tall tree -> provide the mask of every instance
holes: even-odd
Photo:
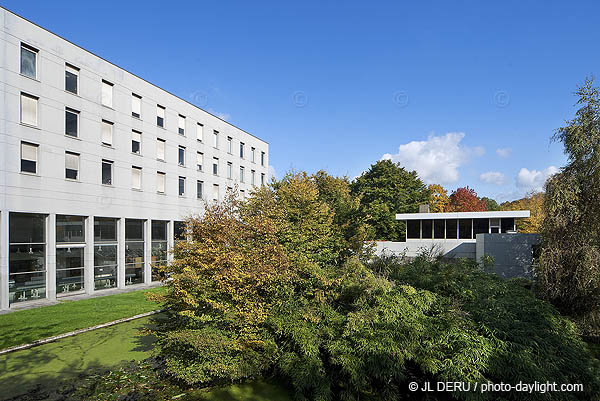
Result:
[[[478,198],[477,194],[474,189],[467,187],[458,188],[451,193],[447,211],[454,212],[462,212],[487,211],[487,205],[485,201]]]
[[[375,230],[375,238],[379,240],[400,241],[404,239],[404,223],[395,220],[395,213],[412,212],[418,212],[418,205],[429,203],[429,191],[415,171],[406,171],[399,163],[395,163],[390,160],[380,160],[374,164],[365,172],[354,180],[351,185],[352,195],[360,197],[361,211],[365,214],[367,221]]]
[[[500,206],[500,210],[530,210],[530,217],[523,219],[517,219],[516,223],[518,231],[524,233],[540,233],[545,215],[543,206],[544,198],[544,192],[531,192],[523,198],[510,202],[503,202]]]
[[[543,240],[538,279],[541,294],[562,310],[582,320],[599,322],[600,300],[600,115],[600,96],[598,88],[594,86],[593,79],[586,79],[576,92],[578,109],[574,118],[556,131],[553,139],[563,143],[568,162],[559,173],[551,177],[546,183],[546,193],[544,203],[546,215],[542,230]],[[600,331],[600,324],[596,323],[596,336]]]
[[[491,198],[487,197],[483,197],[480,199],[486,203],[486,209],[489,211],[497,211],[501,210],[500,206],[497,202],[497,201]]]
[[[438,213],[445,211],[449,202],[449,198],[447,190],[443,186],[439,184],[429,184],[428,188],[430,192],[429,204],[431,212]]]

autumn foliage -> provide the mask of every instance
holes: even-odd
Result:
[[[485,201],[480,199],[474,189],[470,188],[468,187],[457,188],[450,196],[448,205],[446,209],[447,212],[472,212],[487,211],[487,205]]]

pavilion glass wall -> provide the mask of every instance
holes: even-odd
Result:
[[[10,213],[9,218],[9,300],[11,304],[23,301],[40,299],[46,297],[46,214]]]
[[[114,218],[102,218],[96,217],[94,220],[94,286],[95,290],[99,290],[117,287],[118,283],[118,228],[117,230],[118,220]]]
[[[81,293],[84,289],[85,222],[85,218],[81,216],[72,216],[56,215],[56,286],[57,296],[72,295],[76,293]]]

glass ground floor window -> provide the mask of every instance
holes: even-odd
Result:
[[[84,288],[84,256],[85,246],[57,247],[56,254],[56,286],[57,296],[66,295],[71,295],[75,292],[81,292]]]
[[[94,218],[94,286],[95,290],[99,290],[117,287],[118,279],[117,271],[118,264],[117,219],[111,218],[97,218]]]
[[[73,295],[84,290],[84,286],[85,222],[85,217],[81,216],[56,215],[56,290],[57,296]]]
[[[125,223],[125,284],[128,285],[136,284],[144,282],[144,249],[145,245],[144,238],[144,220],[127,219]]]
[[[157,266],[162,266],[168,264],[168,250],[167,233],[168,221],[152,221],[151,234],[152,234],[151,255],[152,281],[157,281],[162,278],[160,273],[157,268]]]
[[[10,213],[9,218],[9,303],[13,303],[30,300],[34,300],[46,297],[46,237],[45,232],[46,216],[40,214]]]

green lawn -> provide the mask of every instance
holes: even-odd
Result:
[[[119,294],[110,295],[75,301],[64,300],[59,304],[32,309],[14,312],[0,316],[0,349],[27,343],[36,340],[72,331],[154,310],[159,309],[158,305],[145,299],[145,292],[163,291],[161,287]]]
[[[151,317],[147,317],[109,327],[88,332],[54,342],[0,356],[0,400],[17,396],[37,385],[44,387],[52,387],[60,381],[75,380],[81,373],[90,373],[96,369],[107,369],[118,365],[124,361],[141,360],[150,356],[153,340],[151,336],[139,336],[138,331],[146,325]]]

